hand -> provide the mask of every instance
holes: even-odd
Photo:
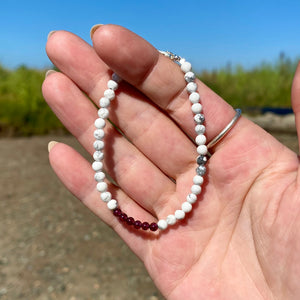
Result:
[[[90,163],[68,146],[61,143],[56,144],[50,151],[50,160],[52,167],[65,186],[89,208],[116,231],[143,262],[158,288],[169,299],[300,299],[300,196],[298,171],[299,165],[298,156],[263,130],[242,116],[229,134],[214,147],[212,156],[207,164],[208,170],[204,189],[192,211],[185,220],[158,235],[140,230],[132,230],[120,223],[100,200]],[[140,37],[120,26],[106,25],[96,30],[93,36],[93,47],[71,33],[60,31],[51,35],[47,43],[47,52],[51,60],[61,71],[47,76],[43,85],[44,98],[67,128],[92,155],[94,122],[97,117],[97,108],[87,99],[86,94],[96,103],[102,96],[113,70],[124,79],[117,93],[117,99],[112,102],[110,118],[128,138],[127,140],[108,123],[106,127],[105,168],[117,183],[119,187],[110,184],[109,189],[117,199],[123,211],[140,220],[152,221],[165,217],[179,208],[189,192],[195,170],[196,147],[186,135],[195,137],[193,116],[185,89],[183,74],[177,65]],[[206,122],[208,142],[230,122],[235,113],[232,107],[198,80],[198,90],[201,96]],[[293,83],[292,100],[298,131],[300,127],[300,69],[299,67]]]

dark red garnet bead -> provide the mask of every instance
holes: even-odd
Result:
[[[122,211],[121,210],[117,208],[117,210],[116,208],[113,212],[113,214],[118,217],[122,214]]]
[[[154,222],[150,224],[147,222],[142,222],[138,220],[134,220],[134,218],[132,217],[128,217],[126,213],[122,212],[122,210],[118,208],[117,207],[114,211],[113,209],[113,214],[120,219],[120,221],[125,223],[130,226],[132,226],[132,224],[135,229],[139,229],[141,228],[146,231],[147,230],[149,229],[154,232],[158,230],[158,226],[157,223]]]
[[[142,225],[142,229],[144,230],[148,230],[150,226],[148,222],[143,222]]]
[[[157,223],[154,222],[149,225],[151,226],[149,226],[151,231],[157,231],[158,230],[158,226]]]
[[[137,229],[140,229],[142,226],[142,222],[138,220],[136,220],[133,225],[135,225],[133,226]]]
[[[121,215],[119,217],[121,221],[126,222],[128,217],[127,214],[123,213],[121,213]]]
[[[128,217],[126,221],[128,225],[133,225],[135,220],[134,219],[133,217]]]

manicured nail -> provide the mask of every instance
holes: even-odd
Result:
[[[50,31],[47,37],[47,41],[49,39],[51,35],[55,33],[57,31],[53,30],[55,31]]]
[[[91,40],[96,30],[104,24],[97,24],[93,26],[90,31],[90,34]]]
[[[49,154],[51,150],[55,145],[55,144],[59,143],[55,141],[50,141],[48,144],[48,150]]]
[[[45,74],[45,78],[51,74],[56,73],[56,71],[54,70],[50,70],[52,69],[48,70]]]

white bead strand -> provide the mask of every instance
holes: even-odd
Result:
[[[176,224],[178,220],[184,219],[187,213],[191,212],[193,206],[202,190],[201,186],[203,183],[203,176],[206,172],[206,166],[207,158],[206,156],[208,152],[206,144],[205,127],[203,124],[205,120],[202,111],[203,108],[200,102],[201,97],[197,91],[198,87],[195,81],[196,77],[192,70],[191,64],[184,59],[177,56],[169,52],[160,51],[166,56],[177,62],[180,66],[184,74],[184,78],[186,82],[186,90],[188,94],[188,98],[191,104],[191,110],[194,115],[196,137],[195,141],[197,145],[197,152],[199,155],[196,159],[198,166],[195,170],[196,174],[193,179],[190,191],[185,200],[182,204],[180,209],[176,210],[173,214],[168,215],[165,219],[161,219],[156,223],[142,222],[129,217],[119,209],[117,200],[113,199],[111,193],[107,190],[108,184],[104,181],[106,177],[103,171],[103,165],[102,161],[104,157],[103,150],[105,144],[103,140],[105,136],[104,129],[106,124],[106,120],[109,116],[109,110],[110,102],[115,99],[115,91],[117,90],[122,79],[115,73],[112,74],[112,79],[107,82],[107,87],[99,101],[100,107],[98,111],[99,118],[96,118],[94,135],[95,139],[93,146],[95,150],[93,156],[94,160],[92,167],[95,172],[95,179],[97,182],[97,189],[100,193],[101,200],[107,203],[108,209],[112,210],[115,216],[119,217],[121,221],[125,222],[129,225],[133,225],[137,229],[150,230],[154,231],[158,229],[165,230],[170,226]]]

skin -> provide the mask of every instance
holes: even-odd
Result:
[[[235,126],[223,140],[214,147],[212,156],[209,160],[202,193],[185,220],[161,233],[137,231],[121,224],[99,199],[90,163],[69,146],[59,143],[54,145],[49,154],[51,166],[68,189],[90,209],[117,232],[143,262],[158,288],[167,299],[300,299],[300,214],[299,163],[298,156],[260,128],[242,116]],[[124,79],[117,92],[117,99],[111,102],[110,119],[126,134],[127,140],[107,123],[106,130],[105,168],[118,184],[118,188],[109,183],[109,188],[122,210],[137,219],[151,222],[164,217],[179,209],[189,191],[195,171],[196,146],[187,136],[195,137],[193,115],[191,111],[182,71],[174,62],[158,53],[156,49],[145,40],[124,28],[113,25],[105,25],[95,30],[92,37],[93,47],[71,33],[57,30],[49,37],[46,48],[49,57],[61,72],[51,73],[45,80],[42,88],[45,99],[58,117],[89,153],[93,153],[93,141],[94,121],[97,117],[97,110],[86,95],[96,103],[102,96],[113,70]],[[208,142],[227,125],[235,113],[233,108],[201,82],[197,81],[206,120],[206,134]],[[292,104],[296,117],[297,131],[300,127],[300,67],[297,68],[292,89]]]

